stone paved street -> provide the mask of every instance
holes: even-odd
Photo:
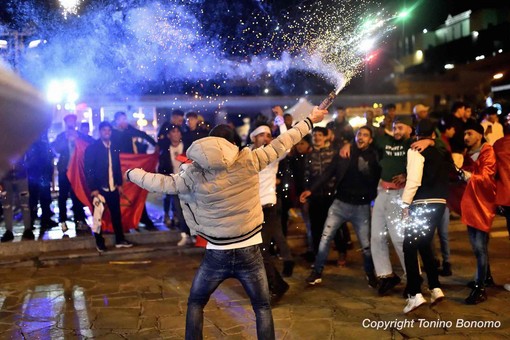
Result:
[[[109,257],[99,256],[97,263],[65,264],[49,267],[31,267],[0,268],[0,339],[15,339],[182,339],[184,334],[186,300],[192,278],[201,258],[201,250],[192,249],[188,251],[148,254],[145,258],[139,256],[134,260],[116,259],[115,251]],[[360,251],[350,250],[347,268],[335,267],[333,260],[325,269],[322,285],[307,287],[304,281],[310,270],[307,262],[299,258],[293,277],[288,279],[291,288],[273,310],[278,339],[351,339],[472,338],[489,339],[508,338],[510,333],[510,294],[500,286],[488,289],[489,300],[477,306],[466,306],[463,301],[470,291],[464,284],[471,279],[475,264],[465,230],[458,222],[451,233],[453,276],[441,279],[447,299],[434,306],[423,306],[406,316],[402,312],[405,302],[402,297],[403,285],[399,285],[389,296],[380,297],[368,287],[362,273]],[[205,337],[211,339],[255,339],[254,316],[248,299],[239,283],[232,280],[224,283],[214,294],[205,311]],[[502,220],[498,218],[490,245],[491,264],[495,281],[500,285],[510,281],[508,265],[510,242]],[[456,327],[458,320],[490,321],[499,327]],[[402,329],[395,323],[385,330],[372,328],[376,321],[396,321],[407,321],[407,327]],[[452,321],[451,327],[445,324],[427,328],[426,321]],[[293,247],[296,254],[304,250],[299,247]],[[336,259],[336,254],[331,252],[331,260]]]

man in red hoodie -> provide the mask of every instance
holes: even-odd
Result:
[[[496,188],[496,204],[502,207],[507,224],[507,228],[510,235],[510,126],[505,126],[505,136],[496,141],[493,146],[497,161]],[[510,282],[504,285],[505,289],[510,291]]]
[[[496,156],[497,162],[496,189],[496,204],[502,207],[506,218],[507,226],[510,235],[510,126],[506,126],[505,136],[494,143],[493,148]]]
[[[467,304],[477,304],[487,299],[485,288],[487,281],[492,282],[488,260],[488,243],[490,230],[495,214],[496,183],[495,179],[496,167],[496,157],[492,146],[485,141],[483,127],[475,121],[468,121],[465,128],[464,141],[467,148],[467,153],[464,158],[464,163],[461,171],[464,179],[467,183],[461,202],[461,212],[462,222],[467,225],[469,237],[477,262],[477,268],[474,282],[470,285],[472,289],[471,293],[465,300]]]

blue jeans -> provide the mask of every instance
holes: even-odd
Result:
[[[480,230],[470,226],[468,226],[468,233],[471,245],[477,261],[477,269],[476,273],[475,280],[478,285],[483,288],[485,285],[485,281],[487,277],[489,260],[488,259],[488,249],[489,233]]]
[[[327,218],[324,227],[315,264],[314,270],[318,273],[322,273],[329,251],[329,246],[337,231],[343,223],[349,221],[352,223],[363,252],[364,266],[365,272],[370,273],[374,273],[374,267],[370,247],[370,205],[355,205],[343,202],[337,199],[335,199],[329,209]]]
[[[450,211],[448,207],[446,207],[440,224],[438,226],[438,234],[440,242],[440,246],[442,257],[443,262],[450,262],[449,257],[450,259],[450,251],[449,244],[448,231],[450,219]]]
[[[229,278],[236,278],[241,282],[250,299],[256,317],[257,339],[275,339],[274,326],[270,303],[268,284],[259,245],[229,250],[215,250],[207,249],[205,255],[193,281],[188,300],[188,307],[186,319],[186,331],[185,340],[203,339],[203,310],[211,295],[222,282]]]

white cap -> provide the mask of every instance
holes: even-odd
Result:
[[[414,106],[413,111],[414,114],[417,114],[418,112],[427,111],[431,108],[429,107],[428,107],[422,104],[416,104],[418,105]]]

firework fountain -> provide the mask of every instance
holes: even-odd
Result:
[[[324,4],[320,1],[296,9],[297,13],[284,13],[275,19],[264,11],[255,9],[250,15],[238,17],[227,8],[223,11],[207,8],[207,2],[198,0],[187,3],[179,1],[160,2],[152,1],[126,1],[120,6],[101,4],[101,8],[90,6],[78,16],[74,15],[80,7],[80,0],[60,0],[65,21],[49,16],[34,17],[35,9],[17,13],[19,17],[25,14],[29,20],[38,24],[38,30],[47,42],[39,49],[32,49],[24,58],[20,71],[23,76],[40,87],[44,87],[54,78],[74,78],[81,88],[92,92],[108,94],[127,93],[149,93],[151,85],[169,81],[186,83],[192,89],[184,93],[216,101],[220,95],[230,95],[225,90],[232,81],[245,80],[249,86],[261,80],[274,80],[292,70],[300,70],[318,75],[332,84],[336,90],[328,97],[329,106],[334,98],[360,70],[367,55],[359,48],[366,40],[384,39],[394,27],[391,23],[393,17],[383,11],[367,14],[377,4],[362,0]],[[216,93],[200,93],[205,81],[211,84]],[[236,35],[222,29],[228,19]]]

